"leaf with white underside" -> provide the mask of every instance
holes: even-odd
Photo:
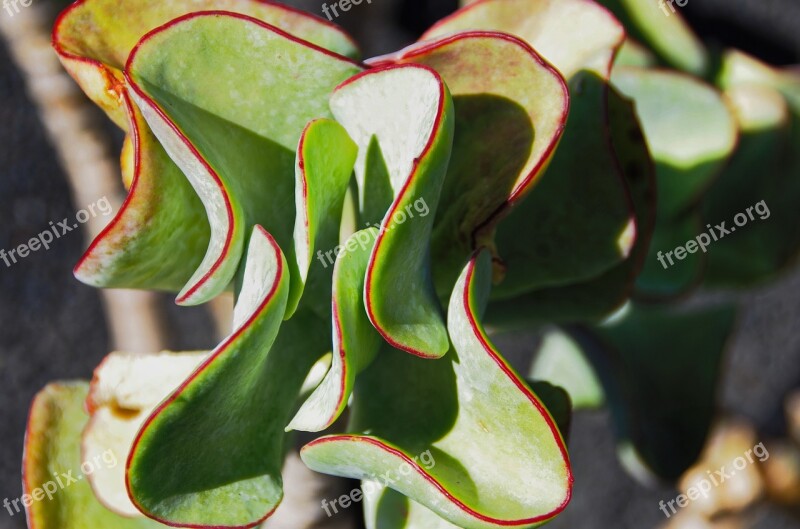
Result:
[[[362,69],[354,62],[285,33],[254,18],[228,13],[204,13],[185,16],[146,35],[131,55],[125,72],[135,99],[150,127],[198,192],[208,214],[212,238],[202,263],[177,298],[180,304],[201,304],[225,289],[234,276],[242,254],[245,236],[258,223],[266,228],[293,259],[293,232],[289,219],[295,218],[295,151],[304,128],[313,118],[330,117],[327,100],[334,87]],[[263,94],[252,101],[244,96],[249,93]]]
[[[95,370],[86,401],[86,407],[91,417],[82,437],[82,453],[84,460],[102,459],[103,454],[109,449],[124,459],[130,451],[136,434],[146,419],[158,404],[178,387],[207,356],[206,352],[177,353],[167,352],[148,354],[130,354],[117,352],[109,354]],[[101,465],[87,477],[98,500],[111,510],[123,516],[142,516],[129,499],[125,483],[125,466],[121,464],[116,466]]]
[[[51,491],[51,497],[43,495],[26,509],[28,527],[38,529],[95,529],[99,528],[132,529],[158,529],[166,526],[142,517],[133,519],[122,517],[107,509],[94,495],[87,479],[81,479],[74,482],[62,475],[70,476],[75,479],[82,475],[81,467],[86,460],[81,456],[81,432],[86,427],[89,417],[83,407],[89,390],[89,384],[82,381],[52,383],[36,394],[31,406],[24,445],[23,465],[23,493],[33,496],[38,489]],[[92,469],[113,466],[123,467],[126,454],[109,451],[97,461],[89,460]],[[59,477],[65,486],[59,487],[55,477]],[[18,499],[15,507],[21,506]]]
[[[589,0],[478,0],[434,24],[420,39],[424,40],[435,38],[461,31],[476,30],[498,31],[514,35],[526,41],[539,53],[557,68],[565,78],[569,79],[581,69],[592,70],[607,79],[615,51],[623,41],[625,34],[624,28],[605,8]]]
[[[572,476],[564,442],[550,414],[536,396],[493,349],[478,321],[487,300],[491,274],[491,258],[486,251],[474,256],[461,275],[452,296],[447,325],[456,349],[440,360],[421,359],[386,347],[359,378],[353,402],[351,434],[324,437],[306,445],[300,455],[309,467],[320,472],[374,481],[389,471],[390,486],[455,525],[469,529],[495,528],[499,526],[534,526],[550,520],[566,506],[571,494]],[[428,450],[430,457],[422,457]]]
[[[587,1],[522,3],[515,0],[493,0],[474,3],[434,26],[423,38],[434,38],[377,61],[420,61],[439,70],[454,95],[457,119],[454,149],[442,202],[462,207],[443,207],[437,220],[433,249],[437,265],[434,271],[439,293],[449,293],[452,273],[475,246],[494,244],[496,225],[510,205],[519,205],[498,227],[497,244],[498,279],[503,278],[494,294],[498,297],[507,297],[537,288],[595,277],[627,257],[637,232],[630,211],[629,198],[606,137],[598,131],[606,127],[606,92],[601,85],[609,73],[611,58],[625,35],[620,25],[605,9]],[[472,29],[498,30],[518,35],[555,64],[572,83],[571,91],[586,84],[586,89],[572,93],[571,113],[572,133],[555,148],[566,121],[568,99],[563,82],[548,83],[546,72],[553,73],[529,47],[502,33],[468,31]],[[586,156],[584,146],[590,141],[605,170],[580,165],[593,157]],[[595,71],[599,76],[597,83],[588,72],[578,73],[581,69]],[[593,217],[607,222],[584,222],[584,217]],[[519,77],[519,71],[528,71],[533,79]],[[568,211],[559,205],[568,201],[574,205]],[[594,213],[576,217],[574,211],[585,213],[587,209]],[[486,64],[492,65],[492,76],[486,75]],[[528,88],[534,84],[546,86],[533,91]],[[563,221],[577,219],[569,228]],[[570,28],[558,26],[569,19]],[[552,168],[551,155],[560,167]],[[528,61],[520,60],[527,48]],[[519,225],[530,227],[520,233]],[[494,200],[505,193],[504,201]]]
[[[510,35],[483,31],[462,33],[416,44],[380,60],[386,63],[411,63],[428,65],[441,75],[453,97],[455,112],[455,130],[453,148],[441,200],[444,206],[438,210],[431,246],[437,292],[446,300],[464,264],[478,244],[491,244],[494,226],[504,213],[528,193],[549,161],[562,134],[569,107],[567,88],[559,73],[549,65],[526,43]]]
[[[554,154],[550,167],[540,176],[530,178],[524,192],[528,197],[502,222],[495,238],[492,224],[477,237],[480,243],[492,247],[496,240],[496,279],[499,284],[493,295],[498,298],[508,298],[540,288],[551,288],[596,277],[627,257],[635,240],[637,229],[630,213],[629,198],[606,137],[599,131],[606,127],[605,92],[591,77],[590,71],[599,76],[600,84],[608,78],[613,57],[626,36],[623,27],[606,9],[592,2],[581,0],[554,1],[480,0],[465,7],[434,25],[422,38],[458,38],[457,31],[490,30],[513,34],[526,41],[570,81],[570,121],[572,130],[567,130]],[[582,162],[595,159],[580,147],[591,143],[593,153],[604,161],[599,172],[593,167],[581,167]],[[567,201],[579,203],[567,211],[559,206]],[[602,218],[605,222],[584,222],[585,217]],[[586,84],[590,85],[584,94],[577,88]],[[603,197],[607,202],[598,205],[596,197]],[[568,226],[565,220],[575,219],[575,225]],[[500,160],[515,159],[509,156],[499,156]],[[534,127],[539,141],[540,127]],[[458,133],[454,153],[458,152]],[[531,227],[520,232],[519,226]],[[544,101],[557,101],[552,96]]]
[[[194,527],[247,527],[259,523],[273,512],[283,497],[280,471],[284,453],[284,427],[289,421],[302,385],[312,366],[325,352],[330,342],[330,333],[323,321],[308,311],[298,311],[290,321],[283,321],[289,289],[287,263],[275,240],[258,225],[250,240],[240,293],[234,312],[234,331],[189,378],[150,415],[134,443],[127,470],[127,485],[135,505],[147,516],[174,525],[190,525]]]
[[[381,529],[388,527],[395,529],[457,529],[458,527],[438,515],[433,511],[399,492],[383,485],[381,481],[363,480],[361,486],[364,508],[364,518],[367,529]],[[570,398],[563,389],[543,382],[535,382],[530,384],[550,412],[558,411],[561,416],[553,415],[558,424],[559,430],[566,436],[571,412]],[[423,467],[435,465],[435,461],[427,454],[423,454],[420,458]],[[552,400],[544,400],[545,395]]]
[[[417,65],[378,67],[351,78],[336,89],[329,103],[333,113],[359,147],[355,171],[360,193],[359,204],[364,205],[364,189],[375,175],[367,161],[371,144],[376,140],[384,159],[393,198],[383,218],[367,271],[364,297],[368,315],[374,326],[390,344],[418,356],[440,357],[448,350],[449,342],[440,307],[430,277],[429,241],[453,142],[454,115],[452,98],[440,76],[430,68]]]
[[[365,277],[370,255],[378,233],[376,228],[356,232],[343,244],[344,249],[337,259],[333,274],[332,308],[333,328],[333,354],[330,369],[321,383],[298,411],[286,430],[320,431],[329,427],[345,409],[358,372],[362,371],[373,359],[381,344],[381,338],[368,319],[364,305],[363,296]]]
[[[358,55],[353,42],[343,31],[312,16],[290,8],[257,0],[180,0],[165,2],[158,0],[86,0],[71,4],[56,21],[53,36],[53,45],[61,62],[90,98],[102,108],[127,134],[122,163],[123,177],[129,190],[128,198],[109,224],[94,240],[75,268],[75,276],[83,282],[96,287],[153,289],[179,292],[200,264],[209,242],[209,226],[203,206],[192,187],[158,142],[132,101],[121,71],[130,52],[143,35],[169,21],[189,13],[203,10],[218,9],[246,14],[279,27],[292,34],[348,56]]]

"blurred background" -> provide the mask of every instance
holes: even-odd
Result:
[[[721,467],[712,459],[727,450],[736,455],[764,441],[773,455],[767,463],[742,474],[724,490],[724,501],[703,513],[686,512],[680,519],[666,520],[658,502],[674,499],[680,491],[666,486],[643,487],[621,469],[606,411],[580,412],[573,419],[569,445],[576,478],[574,499],[562,516],[548,526],[555,529],[726,528],[800,529],[798,490],[800,453],[787,439],[800,438],[800,269],[779,282],[746,294],[739,328],[729,349],[719,402],[720,423],[711,441],[707,470]],[[170,295],[123,292],[100,292],[76,281],[71,270],[92,238],[112,217],[99,216],[56,241],[48,252],[37,251],[10,268],[0,261],[0,500],[21,495],[20,464],[28,405],[35,393],[51,380],[89,379],[93,369],[110,350],[142,351],[211,349],[227,331],[224,321],[232,302],[227,298],[209,307],[178,308]],[[14,16],[0,10],[0,248],[13,248],[55,223],[106,196],[117,209],[126,194],[119,179],[118,155],[123,136],[94,108],[61,69],[49,45],[49,29],[58,11],[67,3],[54,0],[37,0]],[[800,0],[689,0],[681,12],[710,46],[736,47],[775,65],[800,64]],[[335,19],[358,39],[366,56],[381,54],[407,45],[432,23],[457,8],[457,0],[371,0]],[[350,490],[354,484],[314,478],[295,461],[290,464],[287,503],[268,527],[291,529],[362,526],[357,508],[328,520],[319,506],[322,497],[334,498],[337,490]],[[498,338],[498,345],[523,372],[519,359],[534,347],[529,336],[509,335]],[[10,516],[0,510],[0,529],[25,528],[22,515]],[[321,16],[321,1],[300,0],[288,2]]]

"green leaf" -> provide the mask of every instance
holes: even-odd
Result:
[[[670,266],[668,256],[660,260],[659,255],[669,252],[699,235],[703,230],[696,206],[728,161],[736,146],[737,132],[735,120],[720,94],[710,87],[685,75],[662,71],[622,67],[614,69],[611,81],[621,92],[634,100],[651,151],[656,162],[658,189],[658,221],[644,269],[637,283],[637,289],[643,298],[670,298],[684,293],[699,283],[705,256],[700,251],[689,255],[684,260],[674,259]]]
[[[507,33],[520,37],[557,68],[568,80],[581,69],[587,69],[607,78],[615,52],[624,39],[624,28],[607,10],[592,2],[577,0],[478,0],[434,24],[420,39],[425,40],[467,30],[486,30]]]
[[[465,262],[477,246],[492,245],[495,226],[508,210],[528,193],[553,154],[564,127],[569,104],[566,86],[560,75],[548,65],[525,43],[508,35],[488,32],[465,32],[436,40],[419,43],[391,56],[382,58],[382,62],[415,63],[429,66],[442,76],[452,94],[455,108],[455,131],[453,149],[441,199],[443,206],[437,212],[432,241],[433,274],[440,299],[448,298]]]
[[[174,353],[165,351],[160,353],[134,354],[116,352],[107,355],[94,372],[85,407],[92,417],[83,432],[81,449],[84,459],[102,458],[104,453],[110,450],[125,460],[130,452],[138,431],[159,403],[173,392],[208,356],[208,352],[192,352]],[[100,466],[88,478],[97,499],[109,509],[123,516],[143,516],[130,500],[126,486],[125,464],[110,466]]]
[[[608,6],[624,24],[626,28],[634,38],[650,46],[660,59],[673,67],[698,76],[703,75],[708,70],[710,59],[704,45],[681,16],[679,6],[670,7],[670,2],[658,0],[647,1],[635,0],[600,0],[601,4]]]
[[[258,223],[266,228],[293,257],[292,227],[287,218],[294,218],[294,154],[304,127],[312,119],[331,116],[326,100],[335,86],[361,69],[350,60],[307,43],[253,18],[231,13],[199,13],[174,21],[149,34],[131,54],[126,73],[136,101],[155,134],[198,192],[209,216],[211,240],[203,262],[177,298],[180,304],[199,304],[215,296],[228,286],[239,264],[246,234]],[[251,102],[244,95],[253,93],[264,94]]]
[[[729,52],[724,58],[720,82],[726,88],[725,95],[734,111],[742,131],[739,146],[729,165],[707,194],[702,205],[705,221],[714,224],[723,221],[736,230],[718,241],[709,249],[706,284],[713,287],[748,287],[773,279],[795,262],[800,249],[800,232],[785,228],[800,224],[800,210],[796,207],[800,196],[800,86],[800,74],[775,69],[739,52]]]
[[[751,56],[737,50],[729,50],[724,55],[718,81],[720,86],[727,89],[739,85],[757,85],[769,87],[779,90],[786,99],[794,113],[800,113],[800,73],[791,68],[779,69],[766,64]]]
[[[596,74],[581,71],[570,80],[571,108],[564,135],[549,167],[537,180],[529,196],[516,207],[498,228],[496,239],[498,253],[505,267],[505,277],[493,293],[494,299],[506,299],[538,289],[577,283],[597,277],[627,258],[635,241],[636,228],[630,197],[608,138],[608,84]]]
[[[306,305],[311,306],[321,317],[327,317],[330,311],[331,274],[326,268],[334,262],[329,257],[338,243],[340,225],[346,192],[350,181],[357,152],[357,148],[340,124],[328,119],[319,119],[307,124],[299,141],[296,162],[295,202],[297,213],[293,235],[296,259],[290,265],[292,279],[287,310],[287,318],[295,311],[306,288],[309,288]]]
[[[640,270],[649,247],[655,221],[654,207],[655,201],[655,178],[653,165],[642,132],[641,127],[631,103],[612,89],[608,95],[609,134],[614,153],[630,194],[637,230],[635,242],[628,258],[596,278],[568,285],[542,289],[506,300],[492,302],[487,313],[487,321],[493,328],[504,329],[528,328],[536,323],[571,322],[600,322],[622,306],[630,296],[634,281]]]
[[[693,253],[684,250],[675,250],[708,230],[703,224],[698,214],[693,211],[676,219],[661,221],[653,236],[650,250],[636,284],[637,296],[644,299],[657,300],[671,299],[685,294],[700,284],[706,262],[706,255],[696,245]]]
[[[533,380],[527,382],[532,391],[542,403],[552,417],[554,422],[565,441],[569,438],[573,407],[569,394],[561,387],[554,385],[547,381]]]
[[[94,241],[76,267],[75,274],[83,282],[96,287],[157,289],[178,292],[200,264],[209,242],[209,226],[200,201],[192,187],[155,138],[130,98],[121,70],[131,50],[143,35],[169,21],[191,12],[216,9],[248,14],[326,48],[351,56],[358,55],[353,42],[344,32],[307,14],[279,5],[253,0],[180,0],[165,2],[157,0],[85,0],[74,3],[61,14],[54,28],[53,44],[61,62],[91,99],[96,103],[128,134],[123,159],[123,175],[130,190],[128,198],[109,225]]]
[[[601,385],[593,368],[583,353],[581,347],[567,334],[558,330],[551,329],[544,335],[529,374],[529,379],[546,381],[565,390],[572,405],[573,409],[596,409],[603,405],[605,399]]]
[[[454,347],[443,359],[426,360],[386,347],[358,380],[352,412],[351,434],[323,437],[305,446],[300,453],[305,463],[314,470],[330,474],[381,481],[460,528],[480,529],[505,525],[538,525],[551,519],[565,507],[571,495],[572,477],[564,441],[547,409],[491,346],[478,320],[488,297],[491,275],[491,258],[485,251],[474,257],[463,271],[452,296],[447,323]]]
[[[674,219],[696,203],[728,160],[736,145],[737,131],[734,118],[716,90],[688,76],[665,71],[647,70],[629,67],[615,68],[612,78],[614,86],[634,101],[648,145],[657,164],[658,198],[658,220]]]
[[[204,11],[222,11],[243,14],[260,20],[316,45],[342,55],[356,57],[358,53],[355,43],[343,30],[307,13],[279,4],[255,0],[178,0],[167,2],[156,0],[86,0],[74,3],[61,14],[55,26],[55,46],[68,61],[85,58],[118,70],[122,70],[131,51],[145,34],[173,20],[188,14]]]
[[[647,471],[668,480],[675,480],[697,460],[704,446],[716,409],[716,397],[724,350],[734,325],[735,309],[726,306],[681,312],[673,310],[635,306],[613,322],[598,328],[570,328],[570,332],[587,354],[599,373],[613,416],[621,452],[627,455],[623,462],[629,463],[633,459],[644,465]]]
[[[148,516],[165,522],[203,527],[242,527],[254,525],[270,515],[282,499],[281,469],[284,450],[284,427],[291,417],[300,388],[312,365],[327,349],[330,338],[327,326],[316,316],[301,311],[281,326],[290,287],[286,261],[275,240],[260,227],[256,227],[252,236],[243,275],[241,292],[234,311],[235,331],[214,350],[208,360],[147,419],[134,444],[127,470],[128,487],[134,503]]]
[[[359,204],[364,204],[364,193],[374,173],[368,172],[367,153],[376,138],[385,162],[386,172],[380,171],[378,177],[384,178],[388,174],[393,200],[382,221],[367,271],[364,297],[368,315],[374,326],[389,343],[410,353],[427,357],[440,357],[448,350],[449,343],[439,304],[430,277],[429,240],[452,147],[454,119],[452,99],[442,79],[430,68],[417,65],[401,65],[373,69],[352,78],[337,88],[330,101],[333,113],[360,148],[355,173],[360,195]]]
[[[614,67],[620,67],[629,66],[643,68],[655,67],[657,63],[655,56],[646,48],[634,40],[628,37],[621,46],[617,55],[614,60]]]
[[[388,487],[383,487],[379,482],[365,481],[362,484],[366,529],[459,529],[459,527],[449,522],[415,501]]]
[[[306,431],[320,431],[329,427],[343,412],[352,393],[356,375],[368,366],[377,353],[382,341],[367,316],[363,296],[366,272],[371,252],[378,234],[378,229],[372,228],[354,233],[344,245],[344,249],[337,259],[333,274],[333,353],[331,367],[324,379],[302,406],[287,428]]]
[[[138,109],[134,106],[127,93],[121,95],[129,121],[130,159],[123,158],[123,169],[129,168],[132,182],[127,199],[112,221],[94,240],[75,268],[75,276],[84,283],[94,287],[152,289],[178,292],[199,265],[210,238],[208,221],[199,199],[179,169],[169,158],[150,130]]]
[[[39,499],[33,501],[27,509],[28,526],[40,529],[95,529],[99,527],[112,527],[122,529],[145,529],[166,527],[147,518],[125,518],[110,511],[96,499],[82,470],[84,462],[81,453],[81,432],[90,420],[83,406],[90,387],[87,382],[66,382],[50,384],[38,393],[32,403],[26,434],[23,461],[23,481],[24,493]],[[126,454],[107,451],[103,460],[87,462],[86,471],[101,465],[123,465]]]

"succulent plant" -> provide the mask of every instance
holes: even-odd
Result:
[[[696,461],[708,435],[725,344],[734,326],[734,306],[687,308],[678,301],[696,288],[747,287],[772,278],[791,264],[799,249],[796,202],[800,196],[800,77],[732,50],[715,62],[679,16],[663,18],[656,5],[624,0],[604,6],[587,0],[479,0],[442,20],[406,49],[362,62],[353,40],[335,26],[302,12],[260,0],[78,0],[57,20],[53,41],[61,62],[85,92],[126,134],[121,163],[129,198],[75,267],[76,278],[95,287],[170,290],[180,305],[199,305],[230,289],[235,293],[234,331],[211,352],[111,354],[91,382],[49,385],[33,402],[25,450],[24,487],[31,496],[58,469],[76,469],[109,449],[124,465],[94,472],[50,501],[26,504],[31,528],[136,527],[253,527],[269,517],[283,499],[281,468],[294,431],[323,432],[347,412],[347,426],[304,445],[300,457],[314,471],[364,480],[366,526],[481,529],[504,526],[531,527],[547,522],[567,507],[574,483],[566,443],[570,410],[607,404],[612,410],[623,462],[635,472],[675,480]],[[664,271],[655,257],[760,200],[768,204],[775,219],[752,225]],[[493,344],[491,335],[511,329],[547,331],[529,380],[517,373]],[[420,465],[421,453],[429,453],[436,465]]]

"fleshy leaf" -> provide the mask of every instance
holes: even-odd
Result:
[[[95,497],[81,469],[85,461],[82,457],[80,447],[81,433],[90,418],[84,409],[84,403],[90,386],[85,382],[66,382],[50,384],[36,395],[31,407],[26,434],[23,461],[23,484],[25,494],[33,496],[36,490],[46,491],[44,495],[36,492],[36,498],[26,510],[29,529],[96,529],[100,527],[120,529],[148,529],[166,527],[146,518],[131,519],[122,517],[105,508]],[[123,466],[125,455],[108,451],[104,459],[97,461],[88,460],[86,471],[111,465]]]
[[[703,216],[706,223],[716,224],[724,220],[732,232],[714,243],[708,252],[708,267],[705,284],[716,287],[747,287],[772,279],[794,262],[800,248],[800,232],[785,227],[800,225],[800,211],[797,206],[800,194],[800,74],[772,68],[739,52],[731,52],[725,55],[720,81],[726,88],[725,97],[733,109],[742,132],[739,146],[730,163],[703,199]]]
[[[637,289],[643,298],[668,298],[682,294],[698,282],[704,256],[698,253],[689,256],[687,262],[665,267],[660,262],[659,254],[674,250],[678,246],[695,237],[702,231],[696,206],[728,161],[736,146],[737,130],[733,116],[719,93],[710,87],[683,74],[626,67],[614,69],[612,81],[621,92],[634,100],[651,151],[656,162],[658,189],[658,221],[651,250],[645,261],[646,265],[637,283]]]
[[[478,0],[436,23],[421,38],[428,39],[466,30],[482,30],[499,31],[518,36],[527,42],[568,79],[581,69],[589,69],[607,78],[615,51],[624,39],[624,28],[605,8],[591,1],[582,0]]]
[[[567,89],[561,75],[547,64],[524,42],[508,35],[488,32],[464,32],[432,41],[419,43],[381,60],[387,62],[424,64],[436,70],[443,78],[452,94],[455,108],[455,131],[453,149],[443,190],[433,234],[432,249],[434,279],[440,296],[447,299],[464,263],[477,246],[491,243],[494,226],[511,206],[522,199],[535,184],[537,178],[549,161],[561,136],[569,105]]]
[[[749,286],[771,279],[792,262],[800,244],[800,235],[785,227],[800,225],[797,202],[800,197],[800,185],[797,181],[800,171],[793,171],[790,156],[797,157],[797,148],[800,142],[791,143],[790,127],[800,125],[800,118],[793,125],[785,101],[777,91],[763,86],[741,86],[727,91],[726,96],[737,111],[742,131],[739,146],[729,165],[703,199],[703,219],[712,225],[726,220],[731,233],[716,241],[709,249],[706,284],[714,286]],[[741,227],[735,223],[743,219],[744,223]]]
[[[158,0],[80,0],[75,2],[61,14],[55,25],[54,42],[59,52],[70,63],[66,66],[72,73],[83,72],[80,68],[99,68],[94,72],[85,69],[86,75],[102,75],[102,71],[122,70],[130,53],[142,36],[170,21],[191,13],[216,10],[242,14],[256,18],[309,42],[342,55],[356,57],[358,53],[355,43],[345,32],[336,26],[302,11],[284,5],[262,0],[177,0],[169,2]],[[85,90],[91,97],[101,97],[100,91]]]
[[[496,237],[497,251],[505,270],[505,277],[493,292],[493,298],[502,299],[544,288],[576,283],[597,277],[629,257],[636,238],[636,227],[630,197],[608,135],[608,84],[595,73],[581,71],[570,80],[571,108],[564,135],[549,167],[537,180],[529,196],[516,207],[498,228]]]
[[[320,472],[370,480],[378,479],[459,527],[475,529],[503,526],[532,526],[546,522],[564,509],[571,495],[572,476],[564,442],[549,412],[492,347],[477,319],[488,298],[491,276],[491,256],[485,251],[474,257],[463,271],[452,296],[448,317],[448,328],[455,347],[443,360],[424,360],[386,347],[358,380],[353,407],[352,430],[359,433],[324,437],[305,446],[300,455],[309,467]]]
[[[730,50],[724,55],[718,83],[724,88],[730,88],[737,85],[754,85],[767,86],[780,91],[786,99],[795,113],[800,113],[800,71],[791,68],[781,69],[772,67],[738,50]]]
[[[605,399],[601,385],[593,368],[584,355],[580,347],[569,335],[558,330],[550,330],[544,335],[529,375],[531,379],[546,381],[565,389],[575,409],[594,409],[599,407],[603,404]]]
[[[123,459],[127,458],[138,430],[158,404],[178,387],[206,357],[207,353],[180,353],[163,352],[151,354],[110,353],[95,370],[86,401],[86,408],[92,416],[82,435],[82,453],[85,460],[100,458],[107,450],[111,450]],[[123,516],[142,516],[129,499],[125,483],[125,466],[121,464],[112,467],[101,466],[87,477],[98,500],[111,510]]]
[[[647,68],[656,66],[657,62],[655,56],[647,49],[631,38],[627,38],[621,46],[617,55],[614,60],[614,67],[631,66],[641,68]]]
[[[664,221],[654,233],[651,245],[651,251],[645,262],[636,284],[637,294],[641,299],[663,300],[677,297],[690,291],[700,284],[706,263],[706,255],[696,247],[694,252],[675,252],[676,248],[685,244],[708,230],[701,222],[699,215],[694,212],[669,221]]]
[[[362,485],[365,516],[365,524],[367,529],[459,529],[458,525],[454,525],[422,505],[398,492],[375,481],[363,481]]]
[[[241,292],[234,311],[234,331],[211,355],[147,420],[134,443],[127,470],[128,489],[136,506],[149,517],[176,525],[190,525],[194,527],[249,527],[258,523],[274,511],[283,496],[280,472],[283,458],[284,427],[288,422],[301,387],[311,367],[328,347],[330,336],[320,319],[303,310],[282,325],[289,288],[286,260],[273,238],[257,225],[253,232],[244,269]]]
[[[333,274],[332,310],[333,326],[333,355],[330,369],[321,383],[303,405],[287,428],[306,431],[320,431],[329,427],[344,410],[354,385],[356,374],[364,369],[376,355],[381,343],[381,338],[367,317],[363,295],[366,272],[371,252],[379,231],[372,228],[354,233],[344,245],[344,250],[337,258]]]
[[[179,16],[200,10],[219,9],[248,14],[281,28],[294,35],[347,55],[356,55],[357,51],[351,39],[339,29],[300,11],[263,1],[241,0],[160,1],[156,0],[82,0],[74,3],[61,14],[54,28],[53,43],[60,60],[82,88],[128,134],[122,162],[124,179],[130,190],[128,198],[109,225],[93,242],[75,269],[75,276],[85,283],[97,287],[158,289],[178,292],[190,278],[201,261],[209,240],[209,226],[200,201],[191,186],[154,137],[138,110],[131,102],[121,70],[129,53],[140,38],[149,31]]]
[[[88,96],[123,129],[127,127],[126,110],[120,96],[126,91],[121,72],[131,51],[145,34],[179,17],[200,11],[221,10],[251,16],[307,41],[340,54],[353,57],[358,56],[358,51],[352,39],[338,27],[299,10],[264,0],[178,0],[166,2],[159,0],[78,0],[62,12],[54,26],[53,43],[60,60]]]
[[[573,408],[571,398],[564,388],[550,383],[549,381],[535,380],[529,380],[528,385],[550,414],[563,439],[567,441],[569,437]]]
[[[634,282],[644,262],[644,258],[648,250],[655,223],[655,172],[640,125],[631,102],[623,98],[613,89],[608,94],[609,134],[614,153],[631,197],[637,230],[635,242],[628,258],[599,276],[582,282],[537,290],[514,298],[492,302],[487,313],[487,321],[493,328],[504,329],[528,328],[536,323],[570,322],[583,321],[600,322],[620,308],[630,296]]]
[[[708,53],[703,44],[679,13],[679,8],[671,5],[670,2],[655,0],[651,1],[631,0],[600,0],[601,3],[609,7],[636,39],[649,45],[663,61],[676,68],[697,75],[704,75],[709,65]]]
[[[292,227],[285,219],[294,217],[294,153],[305,125],[313,119],[330,116],[326,99],[335,86],[361,69],[356,63],[292,36],[258,20],[231,13],[204,12],[180,18],[148,34],[131,54],[125,73],[137,103],[153,131],[198,192],[208,215],[211,228],[211,242],[201,265],[178,296],[179,304],[201,304],[226,289],[238,267],[246,234],[256,223],[265,227],[285,249],[293,250]],[[241,96],[244,92],[263,94],[252,103]]]
[[[128,197],[114,218],[94,240],[74,269],[75,276],[84,283],[95,287],[116,288],[137,288],[179,291],[199,264],[209,240],[208,220],[197,195],[157,141],[125,90],[119,87],[119,96],[129,120],[128,128],[130,145],[123,155],[123,173],[130,173],[131,182]]]
[[[440,76],[430,68],[417,64],[376,68],[355,76],[337,88],[330,103],[334,114],[360,148],[355,172],[359,187],[359,204],[363,205],[366,188],[376,176],[368,161],[368,151],[375,149],[375,139],[385,161],[386,173],[376,177],[387,177],[393,193],[393,200],[383,219],[368,266],[364,295],[368,315],[373,325],[390,344],[413,354],[426,357],[441,357],[448,349],[449,343],[439,304],[430,277],[429,240],[453,141],[454,115],[452,98]]]
[[[695,203],[717,175],[735,148],[737,137],[736,124],[731,113],[716,90],[688,76],[671,72],[622,67],[614,70],[612,81],[615,87],[634,101],[650,150],[657,163],[658,179],[658,219],[674,219]]]
[[[325,269],[334,262],[329,256],[339,241],[339,232],[345,198],[357,154],[357,148],[340,124],[328,119],[319,119],[308,124],[304,130],[299,143],[296,160],[295,206],[297,213],[294,230],[295,262],[291,263],[292,276],[287,312],[287,318],[295,311],[306,287],[313,291],[308,298],[318,313],[325,317],[330,309],[319,305],[328,304],[331,287],[331,274]]]
[[[700,456],[715,412],[717,386],[725,345],[733,328],[735,312],[732,307],[724,306],[684,312],[635,306],[622,317],[607,325],[593,329],[571,328],[570,332],[587,354],[600,375],[612,413],[624,462],[630,464],[633,460],[643,464],[649,472],[669,480],[675,480]]]

